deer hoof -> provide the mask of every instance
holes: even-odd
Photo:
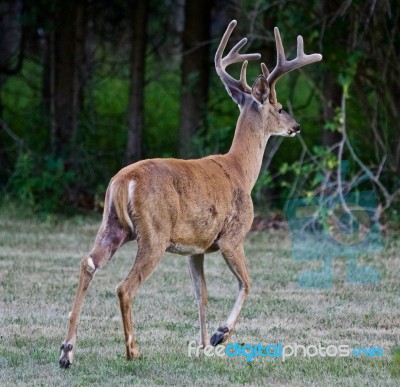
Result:
[[[63,357],[61,358],[60,358],[59,362],[60,368],[64,368],[66,369],[70,367],[71,365],[71,363],[69,359],[64,357]]]
[[[126,357],[128,361],[142,357],[139,349],[137,345],[133,345],[131,344],[127,346],[127,350]]]
[[[225,327],[219,327],[216,333],[212,336],[210,340],[210,344],[213,346],[215,346],[225,341],[226,341],[230,334],[229,328]]]
[[[62,344],[61,347],[61,355],[59,361],[60,368],[64,368],[66,369],[70,367],[72,363],[72,353],[73,345],[71,344]]]
[[[134,359],[140,358],[141,356],[139,349],[135,348],[134,349],[130,349],[127,353],[127,360],[130,361]]]

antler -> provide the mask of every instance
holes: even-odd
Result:
[[[232,90],[237,90],[244,93],[251,93],[251,87],[247,84],[246,77],[246,72],[248,60],[257,60],[262,56],[258,53],[248,54],[240,54],[239,51],[247,42],[247,38],[244,38],[237,43],[223,59],[222,56],[232,32],[238,22],[234,20],[231,21],[226,30],[220,43],[215,55],[215,65],[216,71],[224,84],[230,95],[232,95]],[[225,69],[231,64],[243,62],[239,81],[228,74]]]
[[[267,75],[267,80],[270,87],[270,103],[276,103],[277,101],[275,87],[277,80],[283,75],[293,70],[318,61],[322,60],[322,55],[317,53],[308,55],[304,54],[304,45],[302,36],[299,35],[297,38],[297,54],[296,58],[290,61],[286,60],[283,46],[279,30],[276,26],[274,30],[276,44],[277,56],[277,62],[276,66],[268,76],[268,71],[265,65],[262,64],[262,69],[265,77]]]

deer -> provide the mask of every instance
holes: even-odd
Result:
[[[260,172],[263,156],[268,139],[273,135],[292,137],[300,132],[300,126],[293,117],[283,110],[277,99],[275,86],[278,79],[290,71],[321,60],[323,56],[317,53],[308,55],[304,53],[302,36],[297,37],[297,57],[287,61],[278,27],[274,28],[277,56],[277,64],[270,74],[266,65],[261,62],[261,73],[251,87],[247,84],[246,73],[248,61],[261,59],[260,53],[239,53],[248,40],[244,37],[223,57],[224,50],[238,21],[232,20],[226,29],[215,55],[215,69],[228,93],[239,108],[240,112],[230,150],[226,154],[214,155],[192,160],[172,159],[146,159],[124,167],[111,179],[105,195],[103,218],[91,252],[80,263],[79,281],[74,302],[70,314],[67,335],[61,346],[60,367],[67,368],[72,364],[76,347],[77,328],[82,305],[88,288],[97,271],[104,267],[123,244],[137,240],[137,254],[131,270],[127,276],[116,288],[122,319],[127,360],[138,358],[140,354],[132,321],[132,303],[138,289],[152,273],[166,252],[187,256],[198,312],[200,331],[200,346],[217,345],[226,341],[233,333],[244,303],[249,294],[250,280],[244,249],[245,236],[249,232],[254,216],[251,192]],[[208,340],[206,320],[207,292],[204,270],[204,254],[220,251],[229,268],[238,281],[239,288],[237,298],[224,324]],[[242,63],[239,80],[232,77],[225,69],[233,63]]]

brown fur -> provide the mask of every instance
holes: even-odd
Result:
[[[170,244],[179,244],[196,247],[206,250],[216,241],[218,235],[227,231],[231,223],[230,219],[243,212],[240,223],[244,223],[245,233],[249,229],[252,219],[252,210],[241,211],[238,202],[237,192],[242,180],[229,165],[223,166],[226,162],[223,156],[213,156],[198,160],[187,160],[165,159],[145,160],[123,169],[112,179],[112,198],[118,218],[123,226],[128,230],[129,226],[125,216],[128,200],[132,201],[130,212],[134,225],[134,232],[139,238],[142,234],[154,229]],[[135,181],[135,188],[133,198],[127,198],[128,186],[130,181]],[[244,190],[240,198],[242,205],[245,200],[249,205],[251,201],[248,193],[246,199]],[[208,183],[198,184],[203,181]]]

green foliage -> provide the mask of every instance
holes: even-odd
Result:
[[[324,129],[334,132],[339,132],[341,131],[341,127],[343,124],[343,114],[340,107],[336,107],[335,110],[335,114],[332,120],[327,120],[324,125]]]
[[[324,57],[321,63],[290,73],[277,83],[278,99],[302,126],[302,143],[297,138],[284,140],[274,156],[268,171],[261,174],[253,193],[256,204],[261,204],[266,190],[283,199],[290,194],[309,196],[315,193],[323,169],[335,169],[337,161],[325,148],[313,145],[321,143],[322,129],[338,133],[343,125],[344,114],[332,97],[327,77],[342,89],[346,98],[346,131],[355,151],[366,165],[375,167],[386,158],[381,175],[382,183],[393,191],[398,187],[397,126],[396,110],[397,66],[386,66],[397,62],[394,48],[398,41],[397,36],[389,37],[399,6],[386,3],[353,2],[343,9],[336,9],[339,5],[329,2],[322,9],[319,2],[258,2],[247,0],[238,3],[239,24],[234,38],[249,35],[249,52],[262,52],[262,58],[272,70],[275,60],[272,39],[272,25],[280,27],[287,57],[294,59],[297,33],[304,35],[306,52],[321,51]],[[84,74],[82,108],[78,128],[63,152],[63,160],[51,158],[51,140],[47,43],[52,31],[53,17],[42,12],[48,9],[48,1],[29,1],[23,16],[28,39],[21,73],[14,76],[2,76],[0,95],[1,118],[22,142],[18,143],[0,129],[2,151],[6,156],[6,171],[1,171],[5,178],[12,178],[7,185],[11,193],[39,211],[59,210],[65,195],[61,191],[73,184],[100,201],[110,177],[125,165],[125,154],[131,65],[129,25],[134,15],[124,18],[131,5],[101,3],[93,5],[92,12],[89,58]],[[176,2],[162,2],[152,9],[148,26],[146,62],[144,157],[177,157],[178,146],[181,85],[179,56],[176,44],[180,37],[169,25],[176,12]],[[199,157],[229,151],[239,111],[226,92],[211,63],[218,41],[216,32],[211,39],[209,100],[202,124],[192,141],[193,157]],[[259,61],[249,62],[247,79],[250,86],[260,71]],[[332,119],[321,122],[324,103],[330,104],[335,113]],[[240,64],[229,66],[229,72],[237,79],[240,73]],[[194,73],[185,86],[190,90],[200,77]],[[298,161],[305,144],[310,150],[302,162]],[[214,32],[220,28],[214,20],[211,28]],[[44,31],[39,39],[32,31]],[[318,161],[321,165],[309,162],[311,158]],[[69,172],[65,172],[64,164],[68,165]],[[254,15],[250,24],[248,17]]]
[[[1,117],[14,132],[19,137],[23,139],[25,145],[35,152],[46,152],[49,141],[49,120],[48,115],[43,106],[41,92],[42,68],[39,64],[32,60],[26,59],[24,63],[21,76],[19,77],[14,76],[5,78],[4,83],[1,87],[1,96],[0,101],[2,105]],[[11,161],[15,162],[18,156],[18,153],[12,141],[9,137],[5,136],[3,141],[5,146],[9,150],[8,154]]]
[[[338,75],[338,83],[342,86],[345,98],[349,98],[349,89],[351,84],[355,78],[357,74],[357,67],[359,63],[363,57],[363,53],[359,50],[355,50],[347,55],[345,58],[345,62],[340,71]]]
[[[18,158],[13,176],[11,182],[11,190],[14,195],[26,205],[41,213],[59,212],[61,210],[60,206],[65,200],[64,196],[68,186],[75,180],[75,175],[71,172],[65,170],[63,159],[55,159],[49,156],[39,159],[34,157],[29,153],[22,153]]]
[[[292,162],[281,162],[274,173],[267,170],[261,173],[257,181],[253,191],[253,197],[256,201],[256,203],[265,205],[261,193],[267,189],[278,189],[282,200],[286,200],[290,196],[305,198],[310,198],[314,196],[317,189],[323,181],[325,171],[333,171],[337,166],[338,161],[335,155],[326,148],[322,146],[314,146],[311,150],[311,157],[315,162],[304,162],[300,161]]]
[[[196,157],[203,157],[211,154],[215,154],[222,153],[228,150],[233,138],[233,128],[228,126],[228,127],[211,128],[204,133],[204,131],[201,131],[195,135],[192,141],[193,152]]]
[[[276,185],[270,172],[270,171],[266,170],[261,172],[252,191],[252,197],[255,202],[259,205],[265,205],[265,200],[261,200],[262,196],[264,190],[268,189],[270,190],[276,187]]]
[[[179,128],[180,88],[180,76],[179,71],[168,71],[165,67],[161,72],[159,63],[155,63],[152,57],[148,65],[150,74],[154,73],[158,76],[151,76],[145,91],[145,117],[144,150],[147,157],[173,157],[178,155],[177,149]],[[174,70],[178,67],[175,65]]]

